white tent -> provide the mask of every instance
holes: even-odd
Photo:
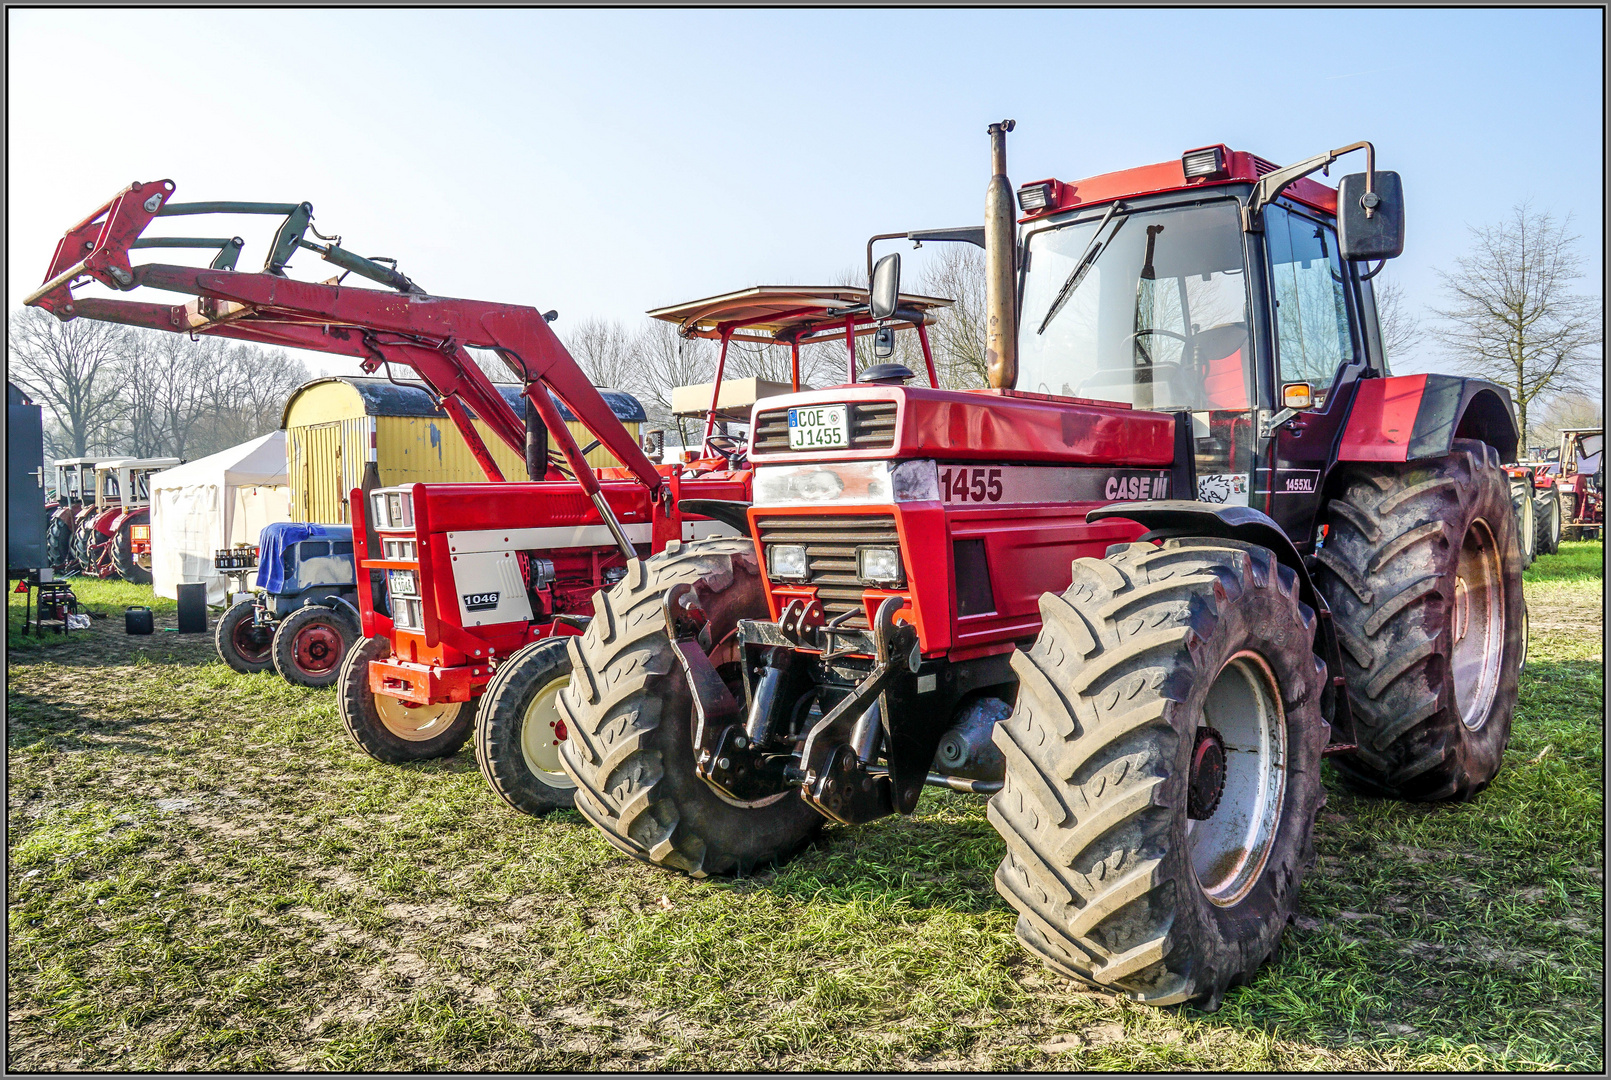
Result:
[[[241,542],[256,545],[262,528],[270,522],[291,520],[284,431],[272,433],[198,460],[157,473],[151,477],[151,526],[153,585],[156,595],[176,599],[178,583],[206,582],[208,604],[223,604],[229,579],[212,568],[215,551]]]

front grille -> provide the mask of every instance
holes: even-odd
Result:
[[[849,450],[888,449],[894,447],[897,405],[894,401],[853,402],[849,406]],[[788,452],[788,410],[757,412],[751,439],[751,453]]]
[[[818,587],[818,597],[828,620],[847,612],[855,613],[842,624],[846,628],[869,629],[863,602],[864,588],[856,577],[856,548],[862,545],[900,546],[893,515],[874,516],[805,516],[760,518],[758,524],[763,551],[773,543],[805,544],[810,575],[808,583]]]

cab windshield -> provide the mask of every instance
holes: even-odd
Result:
[[[1253,397],[1251,366],[1243,361],[1248,351],[1248,300],[1240,222],[1234,201],[1217,204],[1129,213],[1121,209],[1071,224],[1034,233],[1028,238],[1020,337],[1018,390],[1118,402],[1155,410],[1247,410]]]

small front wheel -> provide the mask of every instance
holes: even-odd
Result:
[[[350,618],[324,607],[308,606],[297,610],[280,622],[274,633],[272,652],[275,670],[290,683],[311,688],[321,688],[335,685],[342,662],[358,635]]]
[[[346,731],[361,750],[376,760],[391,764],[450,757],[459,750],[471,733],[479,697],[466,702],[444,702],[419,706],[385,695],[375,695],[369,684],[369,663],[389,657],[391,643],[384,637],[363,639],[349,650],[338,677],[338,709]]]
[[[215,645],[221,659],[234,671],[244,674],[250,674],[268,670],[273,667],[272,648],[274,627],[255,623],[255,604],[248,598],[230,607],[220,618],[215,627]]]
[[[527,645],[506,660],[484,693],[485,703],[474,724],[476,757],[482,774],[495,793],[515,811],[535,816],[574,805],[576,783],[561,768],[560,748],[568,733],[556,704],[559,693],[570,681],[572,666],[565,638],[551,638]]]

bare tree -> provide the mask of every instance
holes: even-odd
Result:
[[[633,351],[640,368],[640,376],[634,389],[648,417],[648,427],[677,432],[679,442],[686,446],[692,436],[691,425],[673,414],[671,404],[672,391],[676,386],[695,385],[709,381],[714,377],[715,353],[709,342],[698,338],[683,338],[674,324],[651,319],[633,342]]]
[[[1471,229],[1474,249],[1456,261],[1454,273],[1440,273],[1449,304],[1436,312],[1451,325],[1444,339],[1444,350],[1461,368],[1507,386],[1515,404],[1525,444],[1530,406],[1537,397],[1589,389],[1600,357],[1602,307],[1599,299],[1571,291],[1572,284],[1581,276],[1581,257],[1576,250],[1578,237],[1569,233],[1570,217],[1558,224],[1548,212],[1538,212],[1525,203],[1514,207],[1509,218],[1495,225]]]
[[[954,304],[938,310],[936,324],[928,331],[942,385],[953,388],[986,387],[984,292],[985,288],[985,262],[982,250],[970,244],[946,243],[937,245],[935,254],[926,264],[920,278],[920,287],[925,295],[954,300]]]
[[[634,354],[634,336],[620,321],[589,317],[563,338],[566,347],[592,383],[601,387],[630,390],[638,383],[641,373]]]
[[[107,450],[114,435],[112,425],[120,413],[122,384],[118,372],[130,349],[131,333],[125,326],[79,318],[64,323],[42,309],[31,307],[16,311],[9,321],[10,379],[49,409],[59,425],[59,442],[53,441],[53,452],[65,456],[84,456],[90,452]]]
[[[1552,397],[1535,406],[1535,418],[1529,433],[1530,445],[1546,451],[1559,445],[1561,431],[1565,429],[1603,427],[1604,417],[1603,401],[1599,397],[1577,394],[1561,394]]]
[[[1407,304],[1401,284],[1395,281],[1378,281],[1373,282],[1379,328],[1384,351],[1388,361],[1405,358],[1423,338],[1423,332],[1418,320]]]

